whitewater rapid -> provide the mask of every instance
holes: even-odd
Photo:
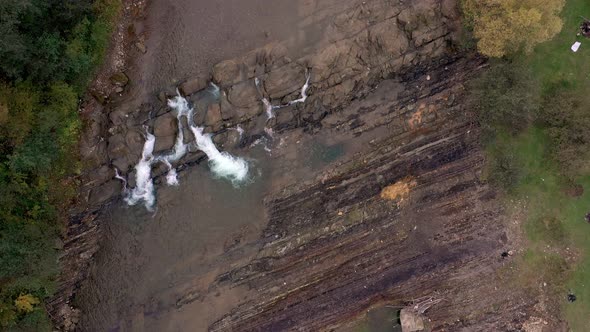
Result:
[[[219,151],[212,140],[211,134],[204,133],[204,128],[196,126],[194,122],[194,109],[190,107],[188,101],[179,94],[173,98],[168,100],[168,106],[175,111],[178,125],[178,131],[172,152],[154,157],[153,153],[156,137],[150,133],[146,127],[145,142],[142,153],[142,157],[135,167],[135,188],[127,188],[127,180],[116,171],[115,177],[124,182],[125,201],[130,205],[135,205],[142,201],[148,210],[152,210],[156,200],[154,184],[151,175],[152,166],[156,163],[161,162],[169,168],[165,178],[168,185],[175,186],[179,184],[177,170],[171,165],[187,154],[190,144],[194,144],[196,148],[204,152],[208,158],[209,167],[216,177],[228,179],[236,186],[248,179],[249,165],[245,160],[223,151]],[[309,87],[310,75],[306,70],[306,80],[300,91],[300,98],[285,104],[273,106],[269,100],[263,96],[259,79],[255,78],[255,83],[261,96],[261,100],[264,106],[266,114],[269,119],[274,117],[274,111],[283,108],[299,103],[303,103],[308,99],[307,91]],[[189,128],[195,139],[193,143],[184,143],[185,139],[182,121],[182,117],[186,118]],[[219,98],[220,88],[212,83],[210,92],[215,98]],[[266,126],[265,131],[268,136],[272,138],[273,134],[272,128]],[[243,130],[239,125],[236,129],[242,136]],[[271,152],[269,148],[265,146],[265,150]]]
[[[248,163],[243,159],[224,152],[219,151],[212,140],[212,136],[203,132],[205,128],[196,126],[193,119],[194,111],[189,105],[187,99],[179,95],[168,100],[168,106],[175,111],[178,125],[178,131],[172,152],[157,156],[153,155],[156,138],[146,128],[145,141],[142,153],[142,157],[135,167],[135,187],[131,189],[127,188],[127,181],[116,172],[116,177],[125,183],[125,201],[130,205],[135,205],[142,201],[148,210],[152,210],[156,200],[154,184],[151,175],[152,165],[158,162],[164,163],[168,168],[168,172],[166,176],[166,183],[173,186],[178,185],[177,170],[171,165],[182,158],[188,152],[189,144],[193,144],[207,155],[210,168],[216,177],[229,179],[235,186],[247,179],[249,170]],[[186,117],[189,128],[196,140],[190,143],[184,143],[184,137],[182,117]],[[218,93],[218,88],[214,86],[213,94]]]

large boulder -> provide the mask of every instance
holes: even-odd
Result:
[[[114,197],[120,194],[122,190],[122,185],[121,181],[117,180],[112,180],[98,187],[92,189],[90,193],[89,202],[92,205],[100,205],[104,203]]]
[[[113,168],[106,165],[103,165],[96,169],[93,169],[83,174],[82,179],[84,186],[90,187],[94,187],[102,184],[114,178],[115,172]]]
[[[167,113],[163,115],[158,117],[154,121],[154,136],[158,137],[171,136],[175,136],[178,128],[178,122],[176,117],[171,113]]]
[[[241,74],[240,65],[234,60],[226,60],[215,65],[212,70],[213,80],[216,83],[223,86],[231,85],[237,83],[243,79]]]
[[[171,150],[174,146],[176,141],[176,137],[175,135],[171,135],[169,136],[165,136],[157,137],[154,145],[154,149],[153,154],[157,154],[162,152]]]
[[[129,152],[125,141],[125,137],[121,134],[116,134],[118,135],[111,136],[108,141],[108,153],[110,159],[114,159],[126,156]]]
[[[118,72],[114,74],[108,79],[110,80],[112,84],[122,87],[125,86],[129,83],[129,79],[127,75],[123,72]]]
[[[207,110],[205,118],[205,126],[211,126],[213,130],[213,131],[217,131],[221,129],[222,127],[222,120],[221,109],[220,104],[216,103],[212,103],[214,104],[210,104]]]
[[[143,146],[145,142],[145,139],[143,134],[136,130],[130,130],[126,133],[125,137],[125,141],[130,151],[137,154],[141,154],[142,149],[143,151]]]
[[[228,100],[226,95],[223,91],[220,96],[220,106],[222,119],[225,121],[229,120],[235,117],[236,115],[234,108]]]
[[[229,90],[228,95],[228,100],[233,106],[240,107],[248,107],[260,103],[260,97],[254,81],[249,80],[237,84],[232,86]]]
[[[304,84],[306,79],[305,72],[305,68],[294,63],[293,63],[271,71],[264,79],[264,86],[271,99],[280,99],[294,92],[299,92]]]
[[[206,88],[208,84],[208,77],[194,77],[181,84],[179,88],[180,93],[184,96],[188,96]]]
[[[403,308],[400,313],[400,319],[402,327],[402,332],[409,332],[422,331],[425,327],[423,318],[416,312],[410,308]]]
[[[368,55],[374,58],[376,55],[385,58],[379,62],[389,59],[401,57],[406,53],[409,47],[409,42],[406,35],[398,26],[394,20],[388,20],[383,22],[376,24],[369,29],[368,41],[371,53]]]

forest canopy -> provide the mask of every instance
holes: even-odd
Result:
[[[77,141],[81,125],[77,111],[79,102],[96,67],[101,63],[107,48],[114,21],[119,12],[120,0],[2,0],[0,4],[0,329],[51,330],[42,301],[52,293],[57,271],[58,236],[65,217],[64,212],[75,194],[75,182],[70,179],[78,170]]]

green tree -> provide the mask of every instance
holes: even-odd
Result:
[[[42,301],[53,293],[57,266],[57,251],[55,246],[66,211],[75,193],[73,176],[78,168],[77,141],[81,124],[77,112],[79,100],[83,94],[95,68],[100,64],[107,48],[114,21],[119,13],[120,0],[0,0],[0,330],[8,329],[39,331],[52,330]]]
[[[463,0],[463,9],[468,23],[472,25],[475,37],[478,41],[477,46],[480,53],[492,57],[500,57],[523,49],[528,53],[539,43],[549,40],[557,34],[562,28],[562,22],[559,15],[566,1],[564,0]]]

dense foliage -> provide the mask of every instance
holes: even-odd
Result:
[[[467,19],[472,26],[474,35],[478,39],[477,46],[479,51],[486,56],[495,57],[500,57],[524,48],[526,52],[532,51],[533,47],[539,43],[549,40],[561,31],[562,21],[558,15],[564,6],[565,0],[464,0],[463,7]]]
[[[114,20],[119,10],[119,0],[2,0],[0,4],[0,328],[44,330],[50,328],[42,302],[53,290],[57,267],[58,236],[61,228],[63,213],[75,193],[75,187],[69,177],[77,171],[77,139],[80,127],[77,111],[79,100],[91,77],[93,71],[103,58]]]
[[[509,217],[511,221],[523,220],[523,230],[528,238],[526,252],[510,266],[519,284],[533,297],[544,297],[552,319],[566,320],[571,331],[587,331],[590,314],[590,288],[586,286],[590,277],[590,243],[588,239],[589,225],[586,218],[590,204],[590,133],[586,130],[590,124],[590,81],[587,76],[590,69],[590,49],[582,48],[576,53],[570,51],[571,43],[577,38],[585,45],[587,39],[576,35],[582,22],[581,16],[590,16],[590,3],[586,0],[567,0],[560,18],[565,28],[553,38],[540,30],[541,37],[527,32],[515,37],[507,48],[503,48],[505,21],[499,13],[491,18],[501,22],[497,25],[489,25],[474,36],[479,37],[478,50],[487,55],[505,55],[500,59],[490,61],[490,68],[482,73],[469,87],[471,108],[475,111],[483,128],[487,153],[487,180],[505,191],[507,211],[513,211]],[[463,0],[464,5],[479,6],[524,6],[529,10],[556,15],[562,1],[525,1]],[[490,44],[483,43],[485,32],[489,38],[496,38],[502,54],[493,54],[485,50]],[[572,303],[567,301],[567,292],[573,292],[578,299]],[[467,13],[474,29],[478,29],[477,19]],[[521,38],[532,38],[530,45],[522,44]],[[553,18],[548,18],[550,24],[542,29],[554,27]],[[517,24],[528,24],[525,17]],[[517,14],[505,19],[516,19]],[[548,287],[538,288],[539,283]],[[537,43],[549,39],[546,43]]]

